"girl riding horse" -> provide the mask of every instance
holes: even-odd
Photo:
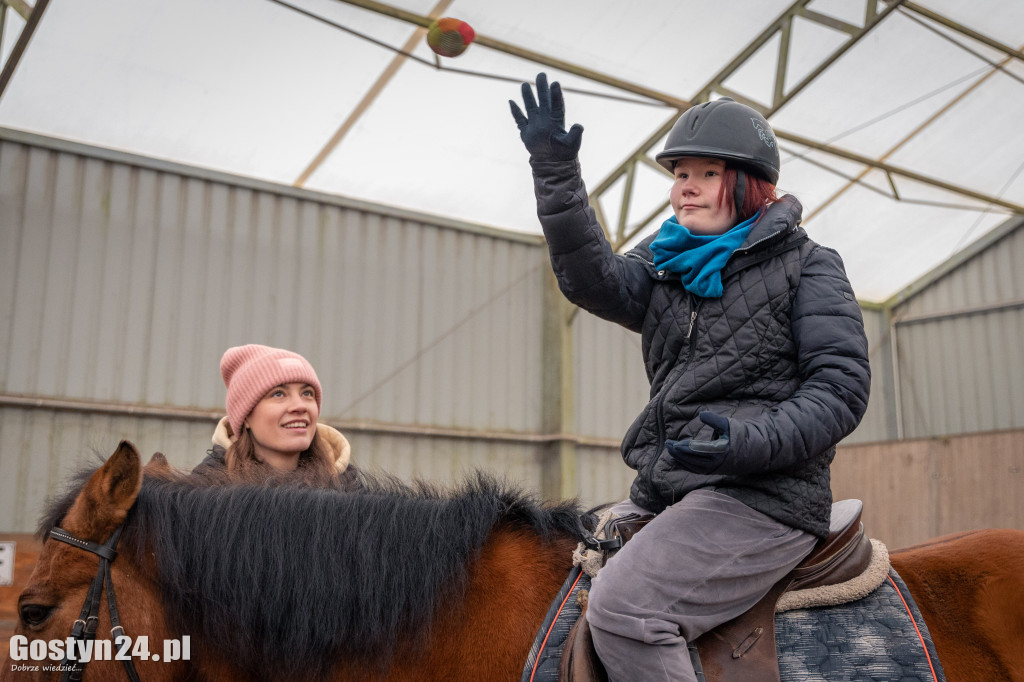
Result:
[[[613,682],[696,680],[686,644],[752,607],[827,534],[831,504],[830,467],[837,443],[857,426],[866,409],[870,382],[867,344],[861,313],[837,252],[814,243],[800,226],[801,205],[793,196],[776,196],[780,159],[772,128],[757,111],[726,98],[694,106],[679,117],[656,160],[675,175],[669,198],[673,211],[660,230],[624,256],[614,253],[589,203],[577,158],[583,128],[577,124],[566,131],[561,87],[538,75],[536,100],[529,83],[522,86],[526,114],[512,101],[512,112],[530,156],[539,216],[559,286],[570,302],[640,334],[652,398],[625,435],[621,448],[626,464],[637,471],[628,502],[614,511],[658,514],[597,574],[587,612],[595,647]]]

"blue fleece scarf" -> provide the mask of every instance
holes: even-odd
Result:
[[[757,214],[720,235],[694,235],[684,226],[678,223],[674,215],[662,224],[657,238],[651,243],[650,248],[654,256],[654,265],[659,270],[666,270],[679,274],[684,289],[704,298],[717,298],[723,294],[721,271],[735,250],[741,246],[763,211]]]

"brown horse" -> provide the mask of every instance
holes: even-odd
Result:
[[[279,484],[265,486],[203,484],[174,473],[159,456],[143,469],[136,448],[124,441],[115,453],[46,513],[40,532],[62,527],[71,539],[47,540],[28,586],[20,597],[18,634],[26,641],[66,640],[104,560],[74,542],[105,543],[120,530],[119,555],[108,564],[121,624],[136,643],[145,635],[150,656],[132,659],[141,680],[517,680],[548,605],[570,569],[572,550],[584,531],[575,505],[539,506],[530,498],[481,476],[450,493],[373,479],[358,493]],[[931,631],[948,680],[1024,680],[1024,531],[985,531],[940,540],[893,554],[893,563],[909,585]],[[0,680],[55,679],[58,674],[42,670],[61,661],[12,660],[29,649],[12,640],[11,655],[0,674]],[[85,665],[84,680],[128,679],[121,662],[95,659]],[[111,621],[104,599],[97,638],[110,640]]]

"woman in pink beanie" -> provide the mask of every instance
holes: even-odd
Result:
[[[350,446],[346,438],[336,429],[318,422],[322,400],[321,384],[311,364],[302,356],[291,351],[255,344],[231,347],[221,356],[220,369],[227,390],[226,405],[227,416],[220,421],[213,436],[213,445],[206,459],[194,469],[194,473],[208,473],[212,470],[225,470],[231,475],[264,477],[281,472],[299,472],[305,480],[325,484],[351,482],[355,477],[355,468],[350,465]]]

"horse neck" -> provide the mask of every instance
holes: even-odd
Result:
[[[462,603],[442,609],[431,628],[435,634],[428,651],[422,654],[401,656],[387,676],[388,681],[420,682],[456,679],[518,679],[534,638],[552,601],[572,567],[572,551],[578,541],[565,535],[543,540],[530,530],[497,526],[470,567],[465,597]],[[342,672],[339,681],[348,679]]]

